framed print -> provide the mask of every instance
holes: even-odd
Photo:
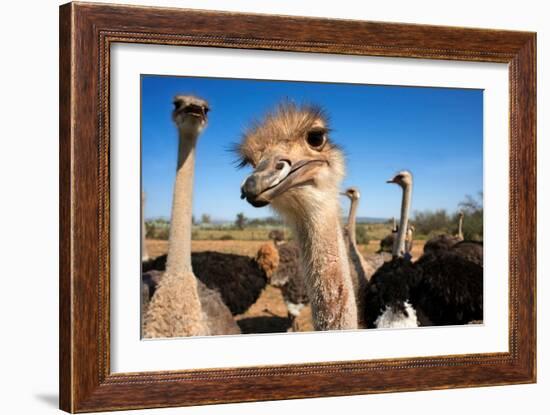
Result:
[[[536,382],[536,159],[536,34],[523,32],[79,3],[69,3],[60,7],[60,407],[69,413],[526,383]]]

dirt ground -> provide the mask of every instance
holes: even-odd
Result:
[[[192,243],[192,252],[214,251],[218,252],[242,255],[247,255],[251,257],[255,256],[260,246],[268,241],[216,240],[194,240]],[[149,256],[153,258],[166,253],[168,248],[168,241],[164,240],[153,240],[147,239],[146,244]]]
[[[198,240],[192,242],[192,252],[214,251],[233,254],[246,255],[254,257],[260,246],[268,241],[225,240]],[[167,253],[168,241],[162,240],[151,240],[147,239],[146,243],[149,254],[152,258]],[[374,254],[379,248],[380,240],[371,240],[368,245],[358,245],[362,254]],[[415,240],[413,244],[412,254],[414,260],[418,259],[422,254],[425,241],[421,240]]]
[[[287,313],[287,309],[280,289],[268,284],[258,299],[245,313],[234,316],[244,334],[251,333],[264,333],[285,332],[289,330],[291,325]],[[213,251],[243,255],[254,257],[260,246],[268,241],[212,240],[192,241],[192,252]],[[294,331],[312,331],[311,309],[308,305],[302,311],[294,323]],[[156,257],[167,253],[168,242],[164,240],[146,240],[146,245],[150,257]],[[374,240],[367,245],[360,245],[360,249],[363,254],[373,254],[378,250],[380,241]],[[412,253],[415,261],[422,253],[425,241],[414,241]]]

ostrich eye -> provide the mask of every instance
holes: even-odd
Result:
[[[207,114],[208,114],[208,113],[210,110],[210,108],[206,107],[204,107],[204,113]]]
[[[181,108],[182,104],[182,102],[178,100],[173,102],[174,106],[175,111],[176,110],[179,110]]]
[[[319,129],[315,129],[317,130],[312,130],[307,133],[307,137],[306,139],[309,146],[315,149],[321,151],[324,146],[326,143],[326,139],[325,130]]]

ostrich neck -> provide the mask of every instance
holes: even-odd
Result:
[[[350,271],[352,280],[354,283],[354,287],[357,305],[362,308],[362,304],[361,297],[367,281],[369,281],[372,275],[372,271],[364,259],[357,245],[356,234],[356,213],[358,205],[358,199],[352,199],[351,201],[348,222],[347,226],[348,230],[348,253],[351,267]]]
[[[179,135],[178,160],[173,199],[170,228],[169,243],[166,270],[166,272],[171,273],[191,272],[191,243],[192,221],[192,200],[193,182],[195,158],[195,147],[198,136],[198,133],[194,133],[184,132],[180,130]]]
[[[306,286],[311,300],[314,325],[317,330],[346,329],[352,329],[357,328],[357,312],[347,253],[340,223],[340,213],[337,202],[316,210],[318,214],[305,215],[306,217],[294,224],[296,235],[301,251]]]
[[[464,239],[463,232],[463,217],[461,216],[459,217],[458,230],[458,235],[457,235],[459,239],[463,240]]]
[[[411,203],[412,185],[405,185],[403,189],[402,201],[401,208],[401,214],[397,237],[397,242],[394,247],[393,257],[402,256],[405,252],[405,242],[408,226],[410,203]]]
[[[358,200],[354,199],[351,200],[349,215],[348,220],[348,230],[351,243],[355,246],[356,244],[356,213],[358,204]]]

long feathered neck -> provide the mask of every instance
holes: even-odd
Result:
[[[305,275],[305,283],[311,300],[314,325],[317,330],[350,329],[357,329],[357,311],[345,244],[340,223],[340,211],[338,203],[338,194],[336,193],[333,200],[317,200],[314,208],[304,209],[305,214],[293,218],[292,222],[301,251],[301,258]]]
[[[354,198],[351,201],[347,226],[348,238],[348,248],[349,258],[354,269],[360,281],[368,281],[372,275],[366,267],[366,265],[357,245],[356,234],[356,213],[359,201],[358,199]]]
[[[463,231],[463,216],[461,215],[459,216],[458,229],[458,233],[457,235],[460,240],[464,240]]]
[[[363,315],[364,299],[364,293],[368,283],[372,276],[374,270],[364,259],[357,245],[356,234],[356,213],[359,201],[358,198],[353,198],[351,201],[347,227],[348,229],[348,250],[350,269],[350,274],[354,288],[354,292],[358,314],[358,324],[360,327],[364,327]]]
[[[173,273],[191,272],[191,244],[192,222],[192,200],[193,182],[195,158],[195,148],[198,136],[198,132],[191,132],[180,129],[179,134],[178,159],[177,170],[175,182],[171,218],[169,242],[167,259],[166,272]]]
[[[410,184],[404,184],[403,187],[402,199],[401,208],[401,214],[399,226],[397,236],[397,242],[394,244],[393,257],[400,257],[404,255],[405,251],[405,245],[406,235],[408,227],[409,215],[409,211],[411,202],[412,190],[412,183]]]
[[[347,226],[349,235],[350,241],[355,247],[356,245],[356,213],[358,205],[358,199],[353,198],[351,200]]]

